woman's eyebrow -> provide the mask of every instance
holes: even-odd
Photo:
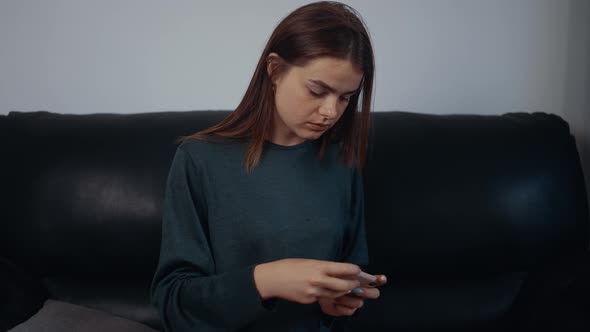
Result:
[[[335,89],[324,82],[320,80],[310,79],[309,78],[309,82],[316,84],[322,87],[331,92],[335,93],[337,92],[336,89]],[[345,95],[349,94],[353,94],[357,92],[358,90],[358,88],[355,90],[343,93]]]

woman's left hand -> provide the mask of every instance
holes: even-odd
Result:
[[[354,290],[350,293],[336,298],[319,298],[318,301],[323,312],[328,315],[336,317],[343,316],[349,316],[353,315],[355,311],[364,305],[364,299],[377,299],[380,295],[379,289],[374,287],[361,287]],[[377,279],[377,286],[382,286],[388,281],[384,275],[379,275]]]

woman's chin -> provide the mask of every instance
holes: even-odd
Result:
[[[305,140],[315,140],[319,138],[320,138],[323,133],[324,132],[306,132],[305,134],[297,135],[301,138]]]
[[[298,133],[298,136],[306,140],[314,140],[319,138],[324,134],[326,130],[312,130],[305,128],[307,129],[305,129]]]

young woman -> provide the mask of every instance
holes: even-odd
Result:
[[[335,2],[318,2],[301,7],[290,14],[277,26],[264,50],[243,100],[225,120],[213,127],[184,138],[177,150],[169,172],[164,205],[160,261],[152,283],[151,296],[167,331],[312,331],[327,330],[333,317],[350,316],[363,305],[363,299],[377,299],[380,291],[374,287],[360,287],[358,274],[368,261],[363,215],[363,191],[360,173],[366,153],[374,69],[373,52],[369,36],[358,14],[351,7]],[[385,284],[385,276],[378,275],[376,285]]]

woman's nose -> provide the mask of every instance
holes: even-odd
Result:
[[[330,120],[335,118],[337,115],[337,101],[332,98],[327,98],[324,102],[320,107],[319,112],[320,114]]]

